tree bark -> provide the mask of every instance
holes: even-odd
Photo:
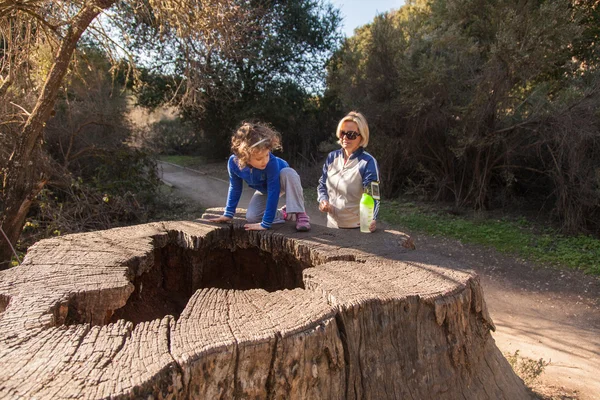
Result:
[[[34,199],[43,187],[45,181],[36,170],[36,152],[41,150],[42,134],[46,122],[50,117],[63,79],[67,72],[74,51],[81,36],[91,23],[99,14],[103,10],[113,5],[117,0],[97,0],[85,5],[74,18],[62,40],[52,66],[45,81],[44,86],[34,108],[23,127],[21,135],[4,171],[2,191],[4,208],[0,222],[2,228],[8,236],[10,243],[0,239],[0,269],[5,269],[9,267],[12,254],[11,244],[15,245],[23,228],[28,211]]]
[[[527,391],[496,346],[489,331],[494,330],[477,276],[446,259],[402,248],[406,235],[389,230],[367,235],[354,230],[333,230],[314,225],[309,234],[296,232],[292,224],[283,224],[270,231],[246,232],[241,219],[228,226],[199,221],[157,223],[61,237],[38,242],[30,250],[22,266],[0,272],[0,397],[49,399],[66,398],[122,398],[399,399],[528,399]]]

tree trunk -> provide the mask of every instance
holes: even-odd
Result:
[[[141,398],[380,399],[529,399],[525,387],[495,345],[490,332],[495,327],[488,315],[478,277],[447,260],[401,247],[407,236],[389,230],[364,235],[357,230],[333,230],[314,225],[310,234],[296,232],[291,224],[278,225],[273,231],[247,232],[238,219],[230,227],[203,221],[156,223],[42,240],[31,248],[22,266],[0,272],[0,397],[49,399],[66,398]]]
[[[70,64],[73,53],[82,34],[102,10],[111,6],[117,0],[98,0],[84,6],[71,23],[55,57],[41,93],[23,128],[18,142],[9,160],[4,173],[2,191],[4,208],[0,223],[2,228],[8,236],[10,244],[3,237],[0,241],[0,269],[9,268],[12,255],[11,244],[15,245],[20,235],[28,212],[34,198],[43,187],[44,181],[36,171],[36,159],[35,155],[41,148],[41,140],[44,127],[52,112],[61,84]]]

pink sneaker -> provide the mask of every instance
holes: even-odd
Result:
[[[296,220],[296,216],[295,213],[287,213],[286,208],[286,206],[283,206],[280,210],[282,213],[283,219],[286,221],[294,221]]]
[[[310,217],[304,212],[300,213],[296,213],[296,230],[299,231],[305,232],[310,230],[311,226],[310,225]]]

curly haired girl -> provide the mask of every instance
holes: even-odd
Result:
[[[211,220],[215,222],[226,222],[232,220],[241,196],[244,181],[252,188],[256,190],[250,201],[247,211],[246,218],[248,222],[245,226],[246,230],[261,230],[270,229],[273,223],[282,223],[286,220],[296,219],[296,230],[301,231],[310,231],[310,218],[305,212],[303,191],[300,178],[296,171],[290,167],[286,161],[273,155],[272,150],[281,149],[281,136],[267,124],[244,122],[233,135],[231,141],[232,154],[228,160],[229,186],[227,202],[224,214],[217,218]],[[279,198],[284,192],[286,196],[286,206],[279,210],[277,208]]]

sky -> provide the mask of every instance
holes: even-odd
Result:
[[[342,30],[347,37],[353,36],[354,29],[365,24],[372,22],[375,16],[386,11],[393,9],[397,9],[404,5],[404,0],[330,0],[337,8],[341,9],[341,13],[343,18],[342,25],[343,25]]]

